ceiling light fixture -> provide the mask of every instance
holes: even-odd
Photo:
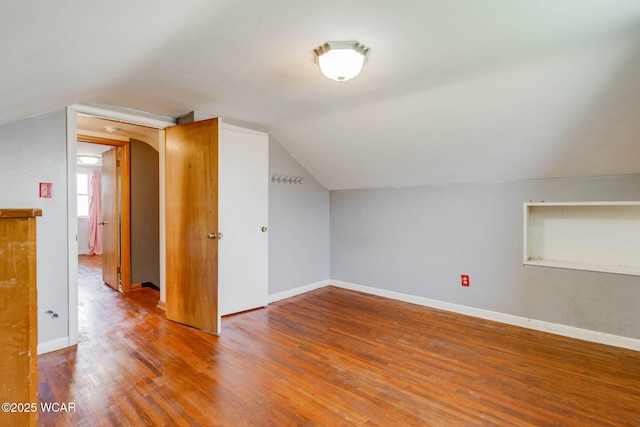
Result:
[[[332,41],[325,43],[314,50],[314,58],[316,62],[325,76],[333,80],[342,82],[355,77],[360,73],[367,59],[369,48],[362,44],[356,41]]]
[[[99,163],[101,159],[99,156],[89,155],[78,155],[78,159],[80,163],[87,165],[95,165]]]

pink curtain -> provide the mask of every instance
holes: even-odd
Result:
[[[99,171],[94,168],[90,174],[89,193],[89,255],[102,254],[102,232],[101,227],[98,223],[102,221],[102,202],[101,179],[101,175]]]

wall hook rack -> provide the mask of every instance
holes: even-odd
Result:
[[[304,181],[305,176],[298,176],[288,175],[278,174],[274,174],[271,179],[271,182],[279,183],[296,184],[303,184],[303,179]]]

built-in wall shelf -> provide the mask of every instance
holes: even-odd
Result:
[[[531,203],[524,203],[524,264],[529,265],[633,275],[640,275],[640,202],[626,201],[625,202]]]

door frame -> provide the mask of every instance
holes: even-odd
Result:
[[[119,240],[120,266],[120,289],[122,293],[129,293],[131,290],[131,202],[130,187],[131,177],[130,160],[131,146],[130,141],[124,141],[98,137],[87,135],[77,134],[77,141],[121,148],[120,160],[120,187],[121,191],[118,194],[121,213],[121,222],[120,229],[121,237]]]
[[[66,131],[67,145],[67,215],[68,223],[67,250],[68,266],[67,270],[68,284],[68,347],[78,343],[78,252],[77,235],[78,231],[77,222],[77,185],[76,181],[77,163],[77,115],[81,114],[159,129],[161,134],[159,139],[163,139],[164,128],[176,125],[176,119],[174,118],[116,106],[99,104],[75,104],[66,108],[67,127]],[[164,144],[159,144],[160,182],[160,302],[164,302],[165,276],[165,247],[164,224],[165,205],[164,170]]]

